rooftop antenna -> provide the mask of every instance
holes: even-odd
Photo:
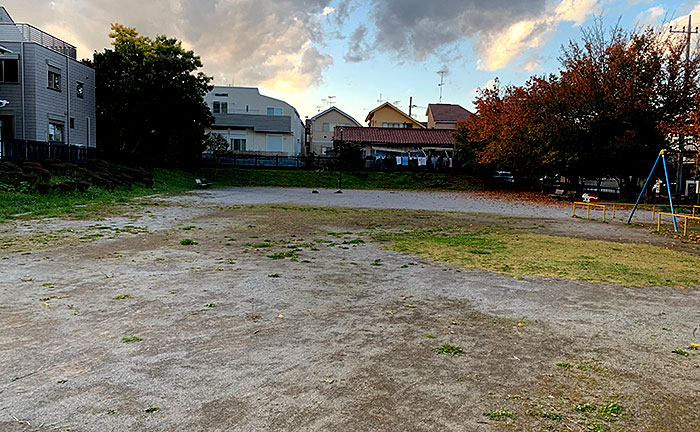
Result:
[[[316,106],[317,110],[317,112],[321,112],[322,108],[325,108],[322,106]]]
[[[402,101],[398,100],[395,100],[397,101],[393,101],[392,104],[393,105],[397,107],[400,107],[400,102]]]
[[[376,101],[380,104],[383,104],[385,101],[382,96],[382,93],[380,93],[379,99]]]
[[[444,69],[442,70],[437,72],[441,77],[441,81],[439,85],[438,86],[440,89],[439,103],[442,103],[443,87],[445,83],[444,82],[444,78],[448,71]]]
[[[329,106],[333,106],[334,100],[337,97],[335,96],[328,96]]]

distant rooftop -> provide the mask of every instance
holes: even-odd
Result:
[[[29,24],[15,23],[4,7],[0,6],[0,42],[19,42],[23,41],[36,43],[44,47],[68,57],[77,60],[77,51],[76,47]]]
[[[472,116],[473,114],[459,105],[451,104],[429,104],[426,115],[431,112],[436,123],[454,123],[465,120]]]
[[[393,144],[450,147],[454,145],[453,131],[449,130],[437,129],[399,128],[355,127],[336,127],[334,133],[334,140],[340,140],[341,138],[345,141],[355,142]]]

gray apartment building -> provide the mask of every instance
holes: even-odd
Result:
[[[15,23],[5,9],[0,6],[0,102],[0,141],[10,139],[68,144],[72,146],[96,147],[95,70],[77,61],[77,51],[75,47],[31,25]]]

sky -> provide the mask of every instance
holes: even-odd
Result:
[[[148,0],[4,0],[3,4],[16,22],[29,23],[76,46],[80,59],[109,47],[110,24],[117,23],[136,28],[140,34],[152,37],[161,34],[176,38],[202,58],[205,73],[214,77],[214,84],[259,87],[262,94],[282,99],[296,107],[302,118],[311,117],[333,104],[363,124],[369,111],[387,100],[408,113],[410,96],[413,100],[412,114],[424,122],[427,104],[439,102],[442,89],[442,102],[458,104],[472,111],[477,89],[490,85],[497,77],[502,83],[521,85],[531,76],[558,72],[561,46],[571,40],[580,40],[581,30],[601,20],[607,28],[619,22],[625,28],[647,26],[687,25],[687,16],[692,14],[694,25],[700,25],[700,0]],[[440,85],[443,70],[444,86]]]

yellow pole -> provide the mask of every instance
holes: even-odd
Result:
[[[604,214],[603,213],[604,219],[602,220],[606,221],[606,208],[607,207],[603,206],[603,210]]]
[[[615,214],[616,206],[614,203],[613,206],[612,217],[613,221],[615,218]]]
[[[572,217],[575,217],[576,205],[575,201],[573,204],[573,210]]]
[[[657,231],[661,231],[660,230],[661,214],[659,213],[658,217],[657,230]]]
[[[687,230],[687,228],[688,218],[684,218],[684,231],[683,235],[686,236]]]
[[[655,217],[655,206],[656,205],[652,206],[652,219],[656,218]]]
[[[587,206],[587,219],[590,219],[590,206]]]

